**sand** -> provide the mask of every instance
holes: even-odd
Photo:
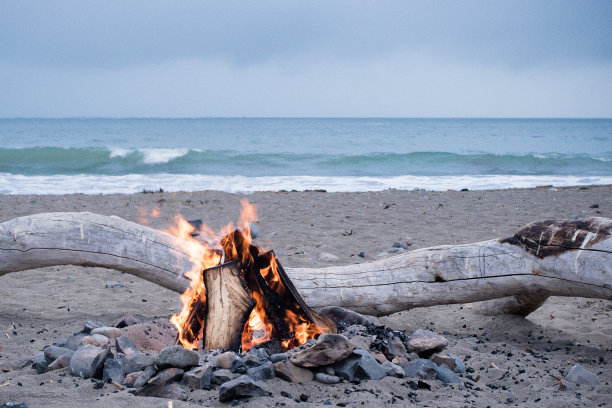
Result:
[[[519,227],[531,221],[554,218],[601,216],[612,218],[612,186],[580,188],[549,188],[462,192],[390,191],[361,193],[265,192],[243,195],[214,192],[94,195],[0,196],[0,222],[24,215],[52,211],[89,211],[142,222],[141,215],[158,207],[161,216],[147,220],[155,229],[168,226],[178,211],[188,219],[201,219],[216,229],[238,218],[240,199],[245,197],[259,207],[259,244],[275,249],[284,267],[326,266],[332,263],[321,260],[320,253],[331,253],[340,259],[334,264],[351,264],[375,259],[400,239],[412,243],[411,249],[443,244],[458,244],[509,236]],[[449,340],[447,351],[467,360],[481,380],[463,387],[431,381],[433,390],[411,390],[404,379],[387,378],[383,380],[331,386],[315,383],[298,386],[277,379],[262,383],[274,396],[251,399],[248,406],[284,406],[305,405],[280,395],[281,390],[297,397],[304,392],[313,405],[345,403],[350,406],[408,405],[411,401],[419,406],[604,406],[612,401],[612,301],[571,298],[551,298],[539,309],[526,318],[511,316],[489,317],[476,313],[474,305],[455,305],[417,309],[382,318],[378,321],[399,330],[426,328],[444,334]],[[108,269],[60,266],[15,273],[0,277],[0,364],[30,358],[55,339],[77,332],[88,319],[109,322],[128,311],[143,320],[169,316],[181,306],[177,294],[136,277]],[[137,397],[108,385],[95,390],[91,381],[72,377],[63,370],[38,375],[28,367],[0,374],[0,405],[9,401],[24,402],[30,406],[167,407],[167,400]],[[557,377],[565,375],[575,362],[599,375],[601,386],[574,386],[574,390],[560,391]],[[187,402],[174,401],[174,407],[219,405],[216,391],[194,391]],[[577,345],[559,348],[553,341],[567,338]],[[104,288],[107,281],[123,281],[125,288]],[[365,259],[356,255],[365,252]]]

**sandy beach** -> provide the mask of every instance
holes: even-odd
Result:
[[[0,222],[29,214],[60,211],[88,211],[139,222],[156,207],[161,216],[146,219],[152,228],[166,228],[179,212],[187,219],[199,219],[215,229],[239,218],[240,199],[246,198],[258,207],[258,244],[274,249],[285,267],[315,267],[332,265],[319,257],[324,251],[340,258],[334,264],[353,264],[379,258],[396,240],[408,241],[413,249],[445,244],[460,244],[510,236],[520,227],[532,221],[559,218],[612,217],[612,186],[545,188],[484,191],[390,191],[358,193],[290,192],[261,192],[245,195],[212,191],[97,195],[48,195],[0,196]],[[380,381],[365,381],[358,385],[346,382],[330,386],[312,382],[301,386],[276,379],[262,383],[274,396],[249,399],[239,405],[260,406],[324,405],[326,401],[354,406],[408,405],[411,398],[417,406],[441,407],[486,406],[545,406],[549,407],[604,406],[612,405],[612,302],[592,299],[551,298],[539,309],[526,318],[511,316],[489,317],[477,313],[474,305],[439,306],[408,311],[377,319],[381,323],[399,330],[430,329],[448,337],[447,351],[461,357],[482,378],[473,386],[445,385],[434,380],[432,391],[418,390],[415,398],[403,379],[388,377]],[[79,331],[86,320],[108,322],[128,312],[144,320],[168,317],[181,307],[178,294],[128,274],[101,268],[58,266],[14,273],[0,277],[0,364],[30,358],[53,340]],[[0,405],[9,401],[28,403],[28,407],[117,407],[167,407],[166,400],[133,396],[110,385],[95,390],[91,381],[73,377],[65,369],[39,375],[29,366],[0,374]],[[573,390],[559,390],[559,379],[577,362],[599,376],[601,386],[576,385]],[[174,401],[175,407],[228,405],[217,401],[217,390],[189,392],[190,401]],[[305,404],[280,395],[282,390],[295,397],[303,393],[310,396]],[[121,281],[125,288],[105,288],[107,281]],[[574,346],[558,346],[570,339]]]

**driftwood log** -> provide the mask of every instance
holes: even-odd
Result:
[[[523,227],[512,237],[463,245],[434,247],[416,250],[388,258],[361,264],[320,268],[287,268],[286,272],[308,305],[315,309],[333,304],[370,315],[380,316],[417,307],[499,299],[488,303],[488,308],[497,307],[499,312],[513,312],[525,315],[537,308],[549,296],[576,296],[612,300],[612,219],[590,218],[583,220],[534,222]],[[118,218],[88,213],[47,213],[17,218],[0,224],[0,275],[39,267],[68,264],[112,268],[132,274],[178,292],[183,292],[190,282],[183,274],[193,266],[194,260],[183,250],[185,242],[169,234]]]

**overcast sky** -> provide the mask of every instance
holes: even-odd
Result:
[[[612,1],[355,1],[163,1],[1,0],[0,5],[0,117],[43,117],[104,116],[116,117],[275,116],[494,117],[612,117]]]

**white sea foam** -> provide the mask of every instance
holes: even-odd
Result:
[[[110,148],[110,158],[121,157],[125,157],[134,151],[134,150],[122,148]]]
[[[134,174],[115,176],[89,175],[70,175],[28,176],[0,173],[0,194],[58,194],[81,193],[91,194],[110,193],[133,193],[145,190],[183,191],[214,190],[245,193],[257,191],[302,190],[324,189],[330,192],[349,192],[378,191],[390,189],[401,189],[405,190],[422,189],[437,191],[468,189],[473,190],[521,188],[528,188],[545,185],[552,185],[558,187],[584,185],[612,185],[612,176],[591,176],[587,177],[565,176],[522,176],[510,175],[456,176],[340,177],[289,176],[273,177],[258,177],[176,174],[154,174],[150,175]]]
[[[172,160],[185,155],[190,151],[186,148],[178,148],[174,149],[170,148],[147,148],[138,150],[143,154],[143,162],[147,164],[157,164],[166,163]]]

